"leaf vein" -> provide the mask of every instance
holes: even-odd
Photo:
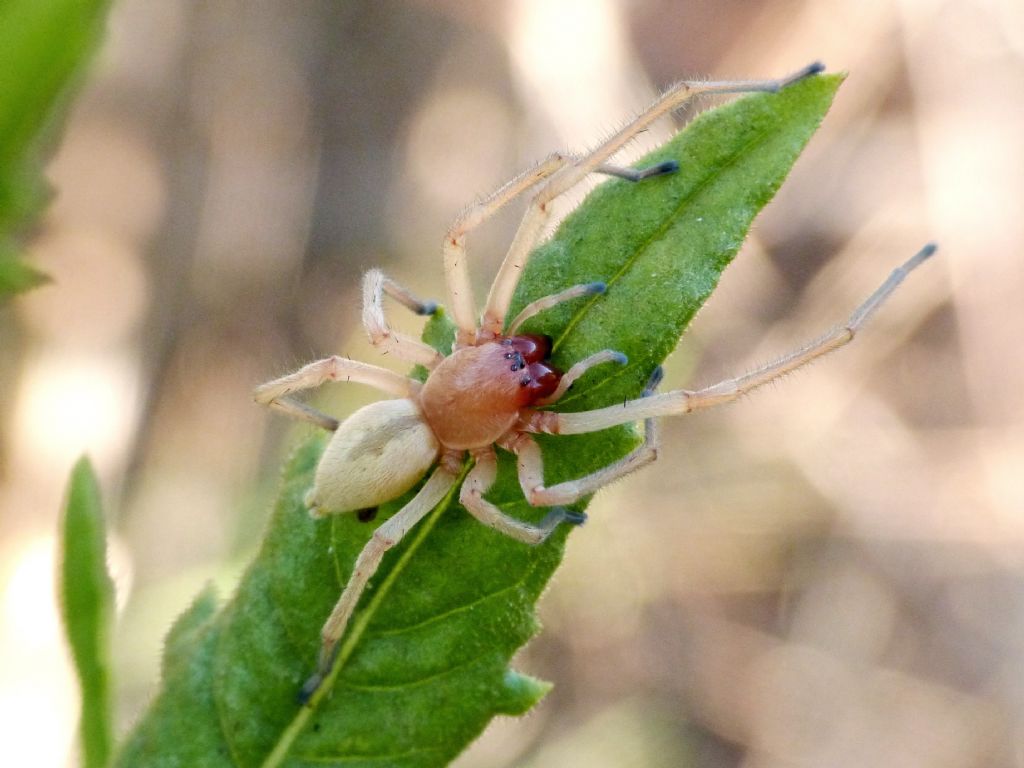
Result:
[[[395,691],[419,686],[444,677],[454,672],[460,671],[472,666],[481,660],[493,656],[493,653],[484,653],[462,663],[451,666],[447,668],[420,678],[390,684],[360,683],[340,678],[338,682],[342,687],[352,690],[361,691]]]
[[[532,564],[525,570],[521,578],[505,587],[487,594],[437,615],[412,624],[399,627],[393,627],[367,634],[367,639],[386,637],[391,637],[419,630],[470,610],[489,600],[493,599],[506,593],[520,589],[529,579],[537,568],[536,564]]]

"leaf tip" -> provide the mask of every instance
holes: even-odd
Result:
[[[200,634],[216,616],[218,605],[218,599],[216,589],[212,583],[207,583],[184,612],[176,619],[166,636],[162,665],[165,680],[171,669],[186,662]]]
[[[62,560],[66,565],[68,558],[79,559],[83,557],[90,562],[95,556],[101,564],[105,558],[105,530],[98,478],[88,456],[83,455],[75,463],[70,473],[62,521],[62,536],[64,549],[62,553]]]
[[[106,565],[106,534],[98,480],[89,459],[83,456],[75,464],[71,472],[61,523],[58,595],[65,632],[81,689],[81,717],[79,729],[84,765],[90,768],[106,764],[113,740],[111,721],[111,678],[109,641],[114,610],[114,587]]]
[[[523,715],[541,700],[554,686],[550,683],[510,669],[505,672],[502,682],[502,690],[503,696],[496,710],[502,714],[516,716]]]
[[[72,482],[92,482],[95,486],[95,472],[93,468],[91,460],[87,454],[82,454],[76,461],[71,471]]]

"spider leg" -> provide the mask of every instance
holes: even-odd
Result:
[[[377,570],[385,553],[399,542],[409,530],[437,505],[453,486],[458,477],[441,465],[411,501],[387,521],[377,528],[356,559],[351,576],[321,631],[322,644],[316,673],[304,684],[299,696],[300,703],[305,703],[310,699],[329,674],[338,652],[338,645],[354,610],[369,581]]]
[[[263,384],[256,388],[253,395],[257,402],[332,431],[340,425],[338,420],[290,397],[292,393],[318,387],[328,381],[346,381],[367,384],[383,391],[403,397],[411,397],[419,388],[419,383],[384,368],[337,356],[332,356],[309,364],[290,374]]]
[[[679,168],[678,161],[670,160],[658,163],[654,165],[641,168],[624,167],[603,163],[593,170],[595,172],[620,178],[628,181],[637,182],[650,178],[676,172]]]
[[[433,368],[443,359],[443,355],[428,345],[414,338],[392,330],[386,319],[383,307],[383,298],[385,293],[398,301],[418,314],[432,314],[436,309],[436,302],[422,302],[377,269],[370,269],[363,278],[363,323],[372,344],[382,349],[384,354],[394,353],[401,359]]]
[[[461,212],[449,227],[443,245],[443,257],[448,293],[448,305],[463,342],[472,339],[476,330],[476,307],[472,291],[466,256],[465,243],[466,234],[487,220],[496,212],[515,198],[550,176],[572,159],[555,152],[537,165],[514,178],[490,194],[471,205]]]
[[[561,522],[581,524],[586,517],[558,507],[551,510],[540,523],[535,525],[518,520],[505,514],[497,507],[482,497],[493,484],[497,470],[497,459],[493,448],[487,447],[473,452],[475,464],[467,476],[460,493],[460,502],[478,521],[514,539],[533,545],[543,542]]]
[[[514,336],[519,329],[527,320],[544,311],[561,303],[580,297],[604,294],[608,288],[604,282],[594,282],[572,286],[565,290],[534,301],[527,305],[515,318],[509,325],[506,336]]]
[[[816,62],[783,79],[751,81],[683,81],[666,90],[653,105],[632,120],[589,153],[551,174],[551,178],[534,196],[512,242],[491,288],[484,311],[482,326],[483,332],[500,333],[514,290],[530,252],[540,237],[550,214],[550,204],[552,200],[576,185],[590,173],[602,169],[608,159],[639,133],[660,117],[677,109],[698,95],[712,93],[736,93],[760,91],[775,92],[792,83],[822,71],[823,65]]]
[[[465,245],[466,234],[481,224],[514,199],[550,177],[569,163],[579,162],[577,158],[560,153],[553,153],[539,164],[521,174],[493,192],[462,211],[448,229],[443,244],[443,255],[451,315],[458,329],[460,343],[469,343],[476,335],[476,307],[469,276]],[[673,172],[679,168],[673,160],[642,169],[626,168],[606,163],[594,167],[590,171],[636,181]]]
[[[656,460],[657,456],[658,436],[657,426],[654,418],[646,418],[644,425],[644,439],[641,445],[624,457],[586,476],[545,488],[543,457],[539,446],[529,434],[520,434],[511,446],[517,456],[520,484],[529,503],[536,506],[548,506],[558,504],[570,504],[612,482]],[[662,370],[660,366],[654,370],[640,399],[651,397],[662,378]]]
[[[383,292],[390,296],[417,315],[432,315],[438,310],[438,303],[432,300],[424,301],[419,299],[406,288],[385,275],[381,275]],[[381,270],[372,270],[379,272]]]
[[[574,364],[567,372],[563,374],[555,391],[549,396],[536,402],[536,406],[544,406],[554,404],[564,395],[575,381],[582,377],[585,372],[594,366],[609,362],[614,362],[625,366],[629,361],[625,354],[612,350],[602,350]]]
[[[746,374],[720,382],[696,391],[678,390],[595,410],[576,413],[554,413],[536,412],[531,415],[529,425],[532,430],[562,434],[576,434],[596,431],[620,424],[653,417],[685,413],[730,402],[851,342],[864,324],[894,291],[910,272],[934,253],[937,246],[928,244],[909,260],[894,270],[885,282],[857,308],[844,323],[802,347]]]

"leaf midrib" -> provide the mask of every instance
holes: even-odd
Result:
[[[368,605],[354,617],[347,633],[347,638],[340,648],[337,658],[329,674],[308,703],[300,708],[295,716],[283,730],[280,737],[260,768],[277,768],[288,755],[291,746],[301,733],[310,717],[316,712],[321,701],[332,689],[337,678],[365,633],[367,627],[383,601],[417,550],[421,547],[441,516],[453,505],[455,495],[470,466],[467,461],[456,481],[443,499],[419,526],[415,536],[372,596]]]
[[[361,683],[347,679],[337,682],[338,686],[344,689],[359,691],[395,691],[422,686],[457,672],[463,671],[478,664],[483,660],[493,658],[493,652],[489,651],[477,655],[468,660],[413,680],[405,680],[392,684],[381,684]]]

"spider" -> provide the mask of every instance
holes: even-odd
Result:
[[[622,146],[657,119],[701,94],[775,91],[824,69],[816,62],[786,78],[756,81],[681,82],[664,93],[654,104],[589,153],[579,157],[556,153],[462,212],[448,230],[442,248],[450,312],[456,328],[451,354],[445,356],[421,341],[391,330],[382,305],[386,295],[419,315],[432,314],[438,305],[420,300],[375,268],[363,278],[363,323],[374,347],[428,370],[424,383],[376,366],[338,356],[322,359],[255,389],[256,401],[334,432],[320,459],[306,502],[312,516],[352,512],[370,520],[374,508],[409,491],[430,471],[427,481],[404,507],[378,527],[357,557],[351,577],[322,629],[318,668],[299,693],[301,703],[309,700],[331,670],[341,637],[363,591],[387,552],[449,493],[458,480],[466,453],[474,460],[459,493],[459,501],[478,521],[531,546],[543,542],[561,523],[579,525],[586,517],[564,507],[655,460],[657,449],[656,417],[686,413],[728,402],[846,344],[910,271],[936,250],[930,244],[899,268],[841,325],[814,342],[749,373],[696,391],[679,390],[656,394],[661,369],[656,370],[640,398],[595,410],[566,414],[539,408],[556,404],[573,383],[594,366],[626,363],[625,354],[607,349],[580,360],[563,373],[550,364],[551,339],[518,332],[526,320],[559,304],[606,291],[603,283],[580,284],[530,303],[510,323],[506,317],[518,278],[550,215],[550,202],[594,172],[638,182],[678,169],[673,161],[639,169],[617,167],[606,162]],[[582,434],[643,420],[644,441],[625,457],[582,478],[545,486],[543,457],[533,434]],[[465,236],[510,201],[531,189],[536,190],[492,285],[479,324],[469,279],[465,248]],[[369,385],[397,397],[367,405],[341,422],[295,399],[293,394],[331,381],[351,381]],[[530,505],[551,508],[538,525],[509,517],[484,497],[497,476],[496,445],[517,456],[519,482]]]

